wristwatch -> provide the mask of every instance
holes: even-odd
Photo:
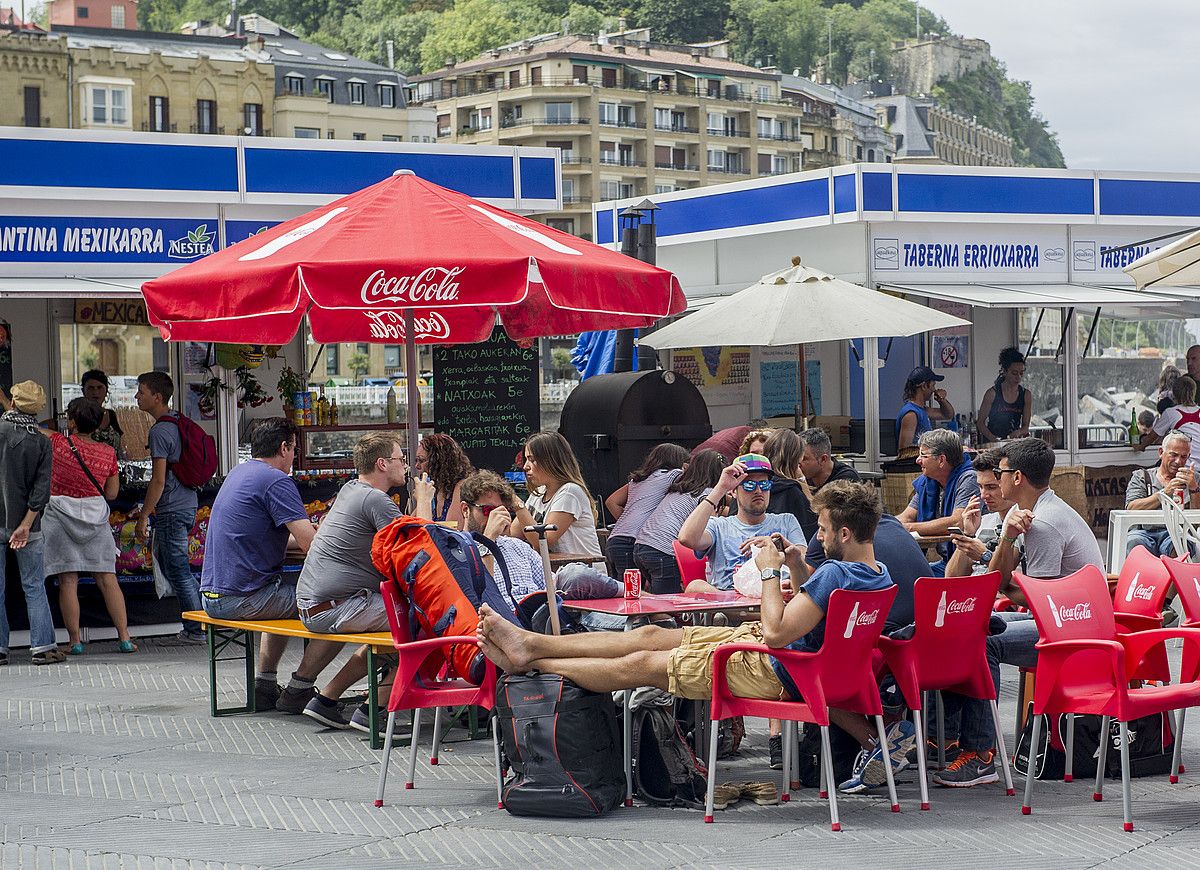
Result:
[[[763,581],[775,579],[781,579],[782,575],[781,571],[777,569],[771,569],[762,569],[760,573],[760,579]]]

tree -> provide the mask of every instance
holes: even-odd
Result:
[[[639,25],[651,27],[651,35],[654,40],[673,43],[692,43],[724,38],[724,26],[730,12],[730,0],[643,0],[635,14],[635,20]]]
[[[347,361],[347,365],[356,380],[361,379],[369,371],[370,365],[369,357],[366,353],[357,352],[349,357]]]
[[[420,56],[422,70],[429,71],[439,68],[449,59],[462,60],[472,58],[489,48],[516,41],[522,38],[558,29],[559,24],[553,17],[531,5],[510,0],[458,0],[453,7],[442,14],[430,29],[421,44]]]
[[[393,0],[365,0],[358,8],[343,19],[340,34],[333,46],[363,59],[387,65],[386,42],[393,41],[396,70],[408,75],[420,71],[420,46],[439,16],[438,12],[426,10],[407,13],[403,11],[407,4]]]

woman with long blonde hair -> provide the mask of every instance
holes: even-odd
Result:
[[[524,531],[525,525],[552,524],[558,528],[545,534],[551,552],[603,558],[596,529],[594,503],[583,477],[578,461],[566,439],[557,432],[543,431],[532,436],[526,441],[523,452],[526,481],[530,496],[513,521],[511,532],[515,537],[525,537],[536,549],[539,536]]]

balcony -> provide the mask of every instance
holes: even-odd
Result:
[[[609,167],[625,167],[646,168],[646,163],[641,161],[637,161],[630,159],[624,159],[610,158],[602,154],[598,165]]]
[[[560,159],[560,164],[565,167],[572,166],[583,166],[592,164],[591,158],[568,153],[563,153]]]
[[[598,126],[605,127],[635,129],[646,129],[646,123],[633,120],[622,120],[607,118],[601,118]]]
[[[697,134],[700,132],[699,128],[684,126],[673,126],[654,124],[654,130],[658,132],[684,134]]]
[[[563,205],[577,205],[591,202],[590,198],[584,196],[575,195],[571,196],[563,196],[562,201]]]
[[[713,128],[708,128],[706,132],[710,136],[729,138],[749,138],[751,133],[747,130],[729,130]]]
[[[655,162],[655,170],[697,172],[700,170],[699,165],[693,164],[667,163],[659,163]]]
[[[141,130],[144,132],[164,132],[177,133],[177,124],[171,123],[162,128],[153,128],[149,122],[143,121],[141,124]]]
[[[716,173],[732,175],[751,175],[750,169],[740,166],[731,166],[719,167],[711,165],[707,167],[709,173]]]
[[[194,134],[207,135],[225,135],[225,126],[206,126],[203,130],[198,124],[191,124],[189,132]]]
[[[576,117],[563,118],[559,117],[523,117],[521,118],[505,118],[501,124],[501,128],[510,128],[539,125],[552,126],[565,126],[590,125],[590,118]]]
[[[757,137],[761,140],[788,142],[795,142],[799,141],[799,136],[792,135],[778,132],[771,132],[765,133],[760,131]]]

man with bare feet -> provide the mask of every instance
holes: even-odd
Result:
[[[823,644],[825,608],[834,589],[870,591],[893,585],[886,567],[875,560],[872,535],[883,511],[875,490],[868,485],[838,481],[821,488],[813,503],[819,515],[818,534],[829,558],[788,602],[779,584],[784,556],[774,545],[761,548],[755,559],[764,579],[760,621],[733,627],[690,627],[674,630],[651,625],[628,632],[549,636],[526,632],[484,606],[477,635],[483,652],[502,669],[515,674],[532,670],[560,674],[591,691],[606,692],[651,685],[685,698],[705,700],[711,696],[713,651],[721,644],[740,642],[765,643],[769,647],[814,651]],[[764,653],[737,652],[728,660],[727,673],[731,690],[739,696],[765,699],[800,698],[782,666]],[[882,753],[864,716],[831,709],[831,720],[855,737],[863,748],[856,774],[859,791],[886,782]],[[887,755],[902,767],[913,736],[895,725],[888,735]]]

